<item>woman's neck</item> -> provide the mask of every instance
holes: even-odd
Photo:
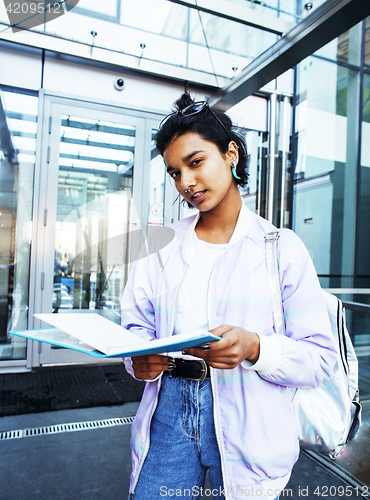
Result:
[[[196,233],[199,239],[211,243],[228,243],[232,236],[236,226],[242,204],[243,203],[241,197],[236,202],[230,203],[228,207],[223,206],[222,211],[216,209],[206,212],[202,212],[201,216],[195,228]]]

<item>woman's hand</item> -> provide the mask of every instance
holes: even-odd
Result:
[[[132,365],[134,372],[136,378],[142,380],[148,380],[156,378],[160,373],[164,371],[168,371],[174,368],[174,359],[161,355],[145,355],[143,356],[132,357]]]
[[[215,335],[221,337],[221,340],[205,344],[210,348],[194,348],[186,349],[186,353],[202,358],[212,367],[220,369],[229,369],[234,368],[245,360],[255,363],[258,360],[260,351],[260,341],[257,334],[246,330],[242,328],[228,325],[222,325],[209,332]]]

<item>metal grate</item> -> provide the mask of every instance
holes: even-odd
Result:
[[[5,440],[36,436],[56,434],[67,432],[72,432],[117,426],[118,425],[128,425],[133,423],[135,416],[128,416],[130,417],[125,417],[91,421],[79,422],[60,424],[43,427],[39,427],[5,431],[0,431],[0,441]]]

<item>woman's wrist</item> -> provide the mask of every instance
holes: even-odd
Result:
[[[252,363],[254,364],[258,361],[260,354],[260,339],[257,333],[253,332],[250,333],[253,333],[253,337],[250,346],[250,354],[246,359]]]

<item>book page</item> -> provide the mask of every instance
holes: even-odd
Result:
[[[34,314],[35,317],[57,328],[57,330],[47,329],[25,331],[12,333],[37,340],[80,350],[84,352],[93,354],[92,350],[94,349],[108,356],[136,356],[148,354],[164,353],[170,351],[180,351],[185,348],[198,346],[205,342],[221,340],[205,330],[198,330],[159,339],[145,340],[107,319],[95,313],[80,313],[50,314]]]
[[[29,330],[12,332],[11,330],[9,333],[30,339],[51,344],[56,346],[78,350],[82,352],[88,353],[93,352],[98,352],[93,347],[57,328],[52,327],[48,329]]]
[[[108,355],[113,346],[116,350],[124,351],[129,346],[147,342],[145,340],[117,324],[96,313],[76,313],[60,314],[47,313],[43,314],[34,314],[35,317],[63,331],[98,350]]]

